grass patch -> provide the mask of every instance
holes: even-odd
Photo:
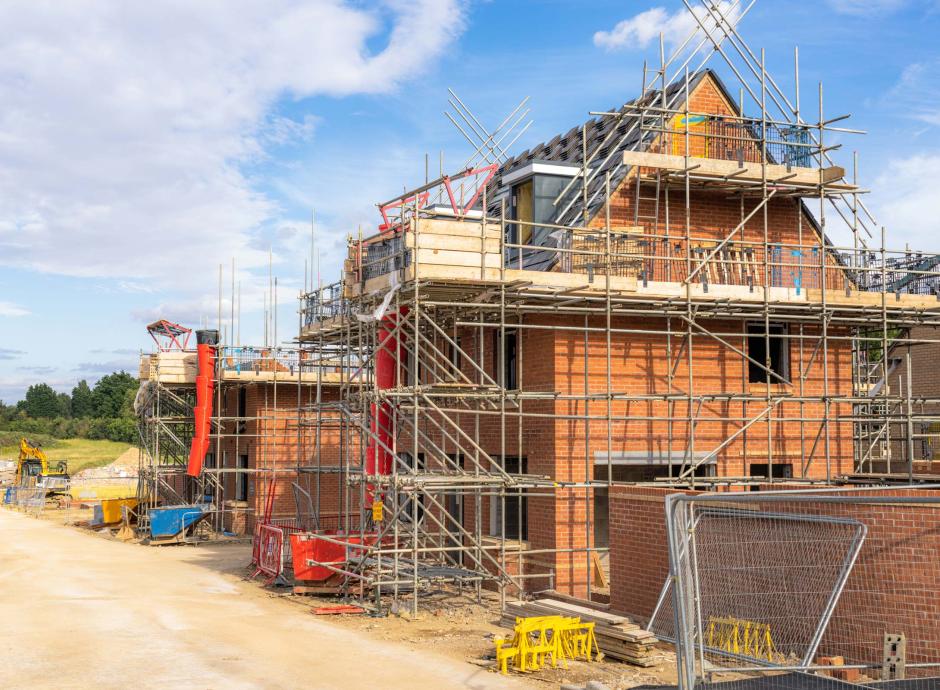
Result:
[[[48,445],[44,445],[43,449],[52,464],[62,460],[67,460],[69,472],[74,474],[83,469],[99,467],[109,464],[132,446],[129,444],[108,440],[72,439],[60,439]],[[0,458],[16,460],[19,453],[18,445],[0,447]]]

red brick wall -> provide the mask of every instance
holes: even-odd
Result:
[[[223,473],[224,494],[230,527],[238,527],[240,521],[250,533],[253,528],[255,520],[264,513],[266,497],[273,486],[274,494],[272,517],[276,519],[293,519],[297,513],[292,483],[297,482],[313,496],[317,495],[316,481],[309,473],[298,474],[297,467],[317,465],[315,414],[298,409],[298,386],[289,384],[253,383],[249,384],[224,384],[220,417],[238,417],[238,388],[243,385],[246,392],[245,421],[225,421],[225,436],[211,444],[210,452],[217,453],[224,469],[235,469],[238,455],[248,455],[248,501],[244,504],[236,503],[236,472]],[[340,433],[334,413],[326,413],[321,419],[319,458],[322,467],[339,464]],[[324,524],[335,520],[341,504],[338,475],[324,474],[319,481],[320,514]],[[314,402],[315,388],[306,385],[300,391],[300,404],[305,406]],[[323,387],[323,400],[329,400],[337,395],[335,388]]]
[[[681,399],[671,404],[663,399],[667,394],[688,394],[688,349],[680,350],[684,334],[673,335],[671,359],[664,334],[618,333],[611,337],[610,370],[612,392],[651,398],[632,402],[613,401],[610,415],[618,418],[611,427],[611,451],[616,452],[640,451],[677,457],[690,447],[689,404]],[[694,452],[711,452],[741,427],[745,420],[755,417],[766,408],[767,384],[747,383],[747,366],[742,357],[707,335],[695,335],[692,347],[693,395],[716,396],[691,412],[696,416]],[[821,424],[826,412],[823,402],[783,402],[716,454],[719,476],[749,476],[751,463],[767,463],[771,451],[775,463],[791,462],[796,476],[801,476],[800,458],[805,455],[814,458],[806,467],[806,477],[827,478]],[[586,405],[581,401],[559,401],[555,411],[565,415],[590,415],[593,421],[561,420],[556,426],[556,469],[560,479],[583,479],[596,453],[607,453],[607,402],[601,398]],[[606,394],[606,338],[603,332],[583,333],[560,331],[556,333],[556,390],[564,395]],[[792,385],[770,384],[770,394],[781,395],[823,396],[825,388],[821,353],[813,354],[813,347],[794,340],[789,344]],[[834,396],[851,394],[851,351],[848,341],[833,341],[828,350],[828,394]],[[852,471],[852,425],[833,421],[829,423],[831,475]],[[739,321],[711,321],[708,326],[739,350],[747,351],[744,325]],[[665,329],[666,323],[652,319],[615,320],[612,327],[626,330],[653,331]],[[803,332],[813,346],[819,327],[808,325]],[[847,406],[832,405],[830,418],[850,412]],[[745,403],[727,400],[733,394],[758,398]],[[675,372],[671,391],[667,380],[670,370]],[[813,450],[813,442],[818,433],[821,439]],[[600,319],[590,325],[603,328]]]
[[[902,398],[901,413],[906,414],[908,391],[913,399],[911,409],[914,416],[940,417],[940,404],[931,401],[940,400],[940,367],[936,366],[940,352],[940,342],[928,342],[940,340],[940,329],[928,326],[911,328],[909,335],[910,340],[928,341],[907,345],[900,345],[890,350],[889,358],[900,360],[899,364],[889,376],[888,387],[889,395]],[[940,473],[940,423],[928,420],[912,422],[913,434],[922,436],[914,438],[913,447],[914,473]],[[902,419],[900,423],[891,426],[891,472],[907,472],[910,448],[907,442],[907,422]],[[887,462],[872,467],[874,471],[888,471]],[[911,382],[908,390],[908,353],[910,357]]]
[[[645,253],[665,258],[647,267],[647,280],[660,281],[684,280],[688,272],[686,258],[689,250],[705,250],[698,256],[702,259],[717,242],[725,239],[760,203],[759,197],[733,198],[733,192],[692,190],[689,202],[690,217],[688,231],[691,242],[686,241],[685,185],[675,184],[661,190],[657,214],[654,189],[649,182],[642,189],[638,219],[635,207],[635,173],[631,173],[611,195],[610,206],[611,225],[613,229],[639,225],[653,242],[645,246]],[[766,219],[767,230],[766,243],[784,246],[775,254],[771,253],[769,273],[776,269],[777,276],[764,275],[763,265],[754,274],[755,285],[772,284],[778,286],[795,287],[799,282],[804,287],[818,289],[823,287],[822,262],[828,267],[825,273],[825,287],[830,290],[840,290],[846,287],[845,277],[833,258],[824,251],[820,237],[798,199],[780,197],[769,200],[765,210],[759,210],[730,241],[728,247],[750,247],[754,261],[763,263]],[[710,78],[703,79],[690,96],[690,111],[732,115],[734,110]],[[718,270],[713,268],[700,272],[694,280],[698,282],[707,277],[711,282],[716,282]],[[607,222],[602,211],[591,220],[590,227],[603,228]],[[693,138],[692,155],[703,155],[701,140]],[[792,250],[802,251],[802,258],[793,258]],[[653,169],[641,169],[643,175],[654,173]]]
[[[652,614],[669,571],[669,565],[665,519],[665,496],[678,491],[668,488],[613,486],[610,491],[610,588],[611,606],[614,610],[627,613],[645,620]]]
[[[790,347],[791,384],[748,384],[746,363],[728,347],[697,331],[693,339],[691,364],[682,348],[682,324],[673,321],[672,360],[667,354],[666,321],[654,318],[619,318],[612,323],[613,328],[632,332],[611,336],[611,391],[650,397],[644,401],[612,402],[611,415],[628,418],[611,425],[611,451],[679,456],[688,449],[689,425],[684,418],[695,415],[695,453],[710,452],[767,406],[767,394],[800,396],[847,395],[851,394],[851,347],[848,341],[830,340],[826,355],[813,353],[822,325],[814,321],[792,327]],[[525,401],[524,412],[577,416],[590,415],[593,420],[527,418],[520,435],[516,418],[510,416],[503,428],[496,417],[482,416],[477,431],[474,416],[455,414],[463,429],[493,455],[525,455],[529,472],[549,476],[559,481],[582,482],[593,477],[595,454],[607,452],[606,334],[576,330],[585,326],[603,330],[603,319],[526,317],[525,324],[552,327],[556,330],[521,330],[521,385],[524,390],[579,396],[592,393],[596,400]],[[792,463],[794,475],[822,479],[852,470],[852,425],[833,421],[828,426],[828,468],[825,459],[824,404],[784,402],[716,455],[718,475],[749,476],[752,463]],[[827,253],[818,250],[819,237],[796,199],[775,199],[749,221],[732,242],[753,242],[758,262],[765,243],[789,245],[780,257],[787,257],[797,244],[803,246],[802,267],[779,267],[774,286],[822,287],[822,273],[811,266]],[[592,544],[592,497],[589,491],[557,488],[552,495],[529,498],[529,539],[531,548],[584,549]],[[712,245],[724,238],[752,211],[757,201],[730,198],[728,192],[698,191],[692,193],[690,236],[713,239]],[[680,261],[658,262],[646,279],[678,281],[687,273],[683,193],[662,191],[658,222],[645,224],[645,232],[672,238],[667,245],[653,244],[657,253],[662,245]],[[587,593],[588,555],[581,553],[552,554],[559,589],[580,594]],[[494,373],[492,327],[461,332],[462,347],[490,373]],[[610,210],[613,226],[634,226],[634,186],[630,180],[612,195]],[[727,114],[733,111],[708,79],[694,91],[692,110]],[[739,320],[709,320],[702,323],[739,349],[746,351],[746,326]],[[688,394],[689,365],[694,373],[692,395],[715,397],[690,411],[687,401],[666,402],[663,396]],[[826,279],[829,290],[845,287],[842,275],[829,259]],[[847,406],[832,405],[830,419],[851,413]],[[747,403],[728,401],[735,394],[755,397]],[[771,277],[755,271],[755,285],[763,285]],[[464,372],[475,382],[479,375],[465,363]],[[605,225],[604,213],[592,220],[593,228]],[[483,520],[489,520],[489,500],[483,499]],[[640,214],[651,215],[653,202],[647,201]],[[828,389],[824,388],[823,361],[828,365]],[[465,515],[472,515],[473,497],[466,502]],[[476,356],[482,329],[483,358]],[[675,374],[672,389],[666,383],[670,369]],[[666,204],[671,207],[671,225],[666,225]],[[692,241],[692,247],[708,246],[700,239]]]
[[[862,521],[868,528],[867,536],[818,653],[825,655],[843,655],[850,664],[880,660],[883,632],[904,633],[908,639],[908,662],[937,661],[940,644],[940,599],[936,594],[940,587],[940,491],[889,489],[878,491],[877,496],[938,497],[938,503],[925,505],[874,504],[870,505],[824,503],[813,504],[759,503],[759,494],[754,494],[755,508],[787,513],[812,514],[851,518]],[[667,489],[618,486],[611,490],[611,608],[645,618],[652,614],[668,573],[668,560],[664,500],[673,490]],[[729,591],[733,591],[734,583],[728,582]]]
[[[868,533],[858,559],[837,606],[834,617],[820,647],[821,655],[842,655],[849,661],[863,662],[881,659],[884,632],[903,633],[907,636],[907,659],[909,663],[940,661],[940,560],[940,491],[899,489],[879,491],[878,495],[899,496],[938,497],[938,504],[920,506],[891,504],[857,505],[822,504],[814,513],[858,519],[868,525]]]

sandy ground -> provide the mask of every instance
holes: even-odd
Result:
[[[255,584],[242,581],[236,574],[244,565],[244,547],[227,545],[173,548],[151,548],[128,545],[4,509],[0,511],[0,674],[1,688],[294,688],[474,688],[528,688],[531,681],[505,677],[435,652],[443,640],[428,641],[415,647],[380,638],[363,630],[312,617],[308,608],[272,595]]]
[[[391,688],[557,688],[564,683],[582,686],[589,680],[602,681],[612,690],[676,683],[675,662],[670,646],[662,644],[655,667],[642,668],[608,659],[602,663],[570,662],[568,668],[545,669],[507,680],[491,672],[494,637],[511,634],[498,626],[500,608],[497,593],[484,591],[479,602],[471,589],[460,592],[450,588],[422,594],[419,616],[350,616],[313,618],[310,607],[337,602],[328,598],[290,595],[287,588],[265,588],[260,581],[246,581],[251,546],[246,540],[202,543],[197,546],[150,547],[115,541],[112,530],[94,531],[73,526],[90,521],[92,510],[77,501],[65,509],[46,508],[38,519],[0,509],[0,659],[21,659],[10,666],[0,665],[0,687],[122,687],[132,683],[141,687],[330,687],[374,687],[377,681]],[[33,574],[39,574],[39,585],[34,587]]]
[[[87,468],[79,471],[72,476],[72,480],[120,477],[137,477],[140,459],[140,451],[135,447],[130,447],[110,463],[101,467]]]

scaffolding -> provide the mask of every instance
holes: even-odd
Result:
[[[335,574],[344,595],[417,610],[421,592],[447,582],[477,594],[494,587],[502,599],[545,588],[591,597],[605,553],[606,496],[613,485],[627,482],[729,491],[779,482],[825,485],[915,480],[914,442],[938,435],[940,399],[912,396],[911,382],[892,379],[899,358],[914,345],[938,344],[940,270],[935,255],[886,248],[884,230],[863,202],[855,159],[849,175],[831,159],[851,130],[825,112],[822,85],[814,122],[807,121],[800,101],[798,52],[793,96],[786,95],[736,29],[755,1],[688,6],[698,27],[668,58],[661,38],[658,67],[644,65],[640,97],[528,153],[510,159],[504,146],[525,100],[491,133],[454,93],[461,131],[477,147],[461,171],[441,176],[378,206],[384,221],[377,235],[350,237],[341,280],[301,295],[298,349],[278,352],[292,376],[274,379],[264,418],[275,426],[292,463],[263,460],[254,468],[206,467],[198,485],[180,492],[192,422],[191,388],[158,382],[142,394],[142,495],[151,505],[212,495],[220,530],[225,524],[226,475],[260,474],[265,506],[273,503],[275,477],[291,487],[295,516],[264,514],[340,550],[342,559],[313,559],[306,564]],[[213,442],[217,452],[266,439],[262,416],[225,412],[224,390],[252,384],[231,375],[232,346],[224,344],[218,360]],[[553,187],[550,218],[520,216],[511,179],[543,158],[566,170],[563,184]],[[718,87],[723,106],[693,107],[696,91],[714,77],[708,61],[719,59],[740,84],[738,98]],[[276,403],[278,386],[297,390],[294,405]],[[843,227],[844,242],[831,235],[834,223]]]
[[[291,530],[316,526],[316,520],[311,521],[311,506],[297,502],[297,508],[274,507],[274,496],[306,491],[311,476],[301,464],[314,442],[302,424],[303,409],[315,389],[315,380],[301,371],[301,353],[297,348],[244,346],[221,343],[217,346],[213,376],[213,406],[209,449],[198,477],[187,475],[188,459],[195,429],[196,352],[177,346],[141,357],[141,386],[135,401],[140,441],[140,458],[138,478],[139,519],[138,531],[145,535],[149,527],[148,515],[152,509],[171,506],[201,506],[208,515],[201,539],[254,531],[263,523]],[[250,389],[256,389],[250,406],[247,401]]]
[[[862,201],[855,161],[850,176],[832,162],[833,139],[856,133],[826,113],[820,84],[816,122],[808,122],[800,103],[798,52],[795,56],[795,94],[786,96],[735,28],[755,2],[686,4],[699,26],[668,60],[661,40],[659,67],[643,67],[642,95],[615,112],[597,112],[585,126],[532,152],[510,160],[462,101],[461,108],[478,127],[476,156],[500,169],[469,192],[479,203],[462,206],[445,175],[380,206],[385,222],[376,236],[351,238],[342,280],[302,296],[300,344],[311,372],[329,369],[340,377],[328,396],[321,385],[303,416],[318,440],[308,467],[322,503],[329,485],[336,518],[320,538],[346,551],[346,563],[313,562],[343,577],[349,595],[418,603],[422,585],[444,581],[497,588],[503,597],[551,587],[589,596],[603,545],[593,523],[605,520],[601,498],[637,461],[658,466],[653,484],[692,488],[737,488],[781,481],[825,484],[914,478],[913,441],[935,421],[938,400],[912,397],[910,382],[891,382],[898,351],[940,341],[930,330],[940,324],[940,274],[934,255],[886,249],[884,231]],[[527,219],[516,213],[507,176],[555,147],[575,170],[553,200],[554,218]],[[693,95],[715,57],[739,80],[740,94],[728,108],[693,109]],[[654,364],[639,388],[623,370],[631,342],[652,343]],[[703,226],[702,203],[710,199],[737,206],[738,216],[720,235]],[[392,381],[377,381],[376,362],[384,356],[394,360]],[[841,245],[829,237],[831,222],[842,222],[849,240]],[[785,233],[774,223],[782,208],[792,210]],[[726,371],[718,375],[701,366],[710,357]],[[435,192],[452,206],[426,203]],[[388,456],[384,472],[374,459]]]

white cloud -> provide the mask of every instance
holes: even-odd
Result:
[[[840,13],[855,15],[870,15],[890,12],[899,9],[908,3],[908,0],[828,0],[828,4],[836,11]]]
[[[888,91],[883,100],[887,107],[891,107],[901,116],[910,117],[932,126],[940,126],[940,77],[937,72],[940,68],[940,58],[909,64],[902,72],[896,84]]]
[[[599,31],[595,33],[593,39],[595,46],[611,51],[625,49],[644,49],[657,39],[662,32],[667,44],[677,44],[684,40],[698,25],[695,19],[684,7],[671,15],[664,7],[655,7],[617,23],[610,31]],[[732,3],[724,0],[718,4],[720,10],[733,24],[740,12],[740,6],[732,8]],[[716,23],[703,7],[695,7],[695,12],[709,31],[715,29]]]
[[[124,279],[123,289],[139,291],[147,283],[204,294],[214,281],[215,268],[235,254],[243,269],[266,265],[268,255],[253,242],[262,225],[277,220],[280,210],[242,171],[245,164],[266,160],[266,148],[314,136],[316,116],[295,120],[274,113],[277,103],[325,94],[383,93],[418,75],[440,55],[462,28],[461,0],[385,0],[367,9],[353,0],[170,0],[156,4],[90,0],[68,2],[12,0],[0,4],[0,184],[0,263],[60,274]]]
[[[26,309],[9,301],[0,301],[0,317],[19,317],[28,315],[31,313]]]
[[[60,374],[53,375],[49,374],[16,374],[14,375],[0,375],[0,401],[9,404],[18,400],[22,399],[28,387],[37,383],[46,383],[59,392],[70,392],[76,381],[74,376],[67,376]]]
[[[72,371],[76,372],[80,377],[85,378],[97,379],[103,376],[114,372],[125,371],[136,374],[136,370],[138,365],[138,358],[126,358],[122,359],[103,361],[81,362],[73,367]]]
[[[28,372],[33,375],[37,375],[41,376],[50,374],[56,371],[56,367],[45,365],[38,365],[34,366],[23,366],[17,367],[17,370]]]
[[[940,197],[936,192],[940,182],[940,152],[892,160],[874,182],[873,188],[878,190],[878,198],[887,200],[875,203],[876,215],[887,224],[887,246],[891,249],[903,249],[906,243],[912,250],[923,251],[936,246],[936,219],[940,217]]]

